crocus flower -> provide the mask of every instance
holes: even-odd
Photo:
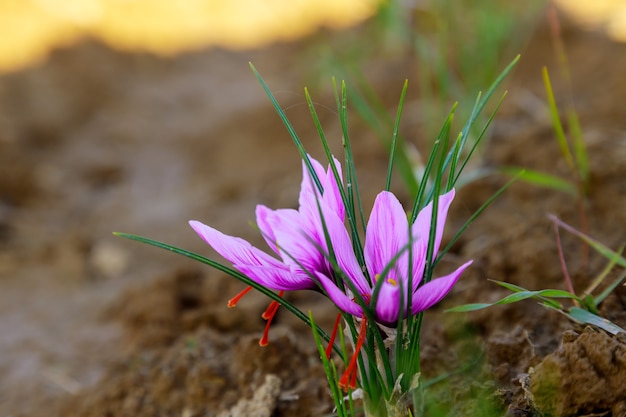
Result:
[[[406,214],[397,198],[391,192],[383,191],[377,196],[367,225],[364,252],[364,256],[367,273],[363,272],[354,254],[350,240],[342,221],[330,210],[322,211],[338,267],[342,271],[343,279],[348,281],[342,291],[336,284],[337,277],[332,278],[320,272],[315,274],[329,297],[341,310],[352,315],[363,316],[362,308],[355,300],[355,296],[349,288],[355,289],[366,303],[370,302],[378,280],[383,280],[374,304],[369,306],[373,310],[376,321],[390,327],[395,327],[399,319],[424,311],[440,301],[451,289],[462,273],[473,261],[468,261],[450,274],[421,285],[426,263],[426,256],[432,216],[432,202],[419,212],[415,222],[409,227]],[[439,197],[433,257],[437,254],[441,241],[448,210],[454,197],[454,189]],[[411,294],[411,304],[407,305],[409,290]],[[409,242],[409,229],[412,234],[412,242]]]
[[[267,288],[279,291],[317,288],[314,276],[316,272],[328,274],[333,270],[320,248],[327,248],[323,231],[319,226],[319,210],[311,208],[318,202],[339,221],[343,222],[345,209],[331,166],[325,171],[319,162],[309,157],[322,189],[320,192],[303,160],[303,177],[299,199],[300,205],[299,209],[283,209],[273,210],[259,204],[256,209],[257,225],[268,245],[281,259],[269,255],[242,239],[224,234],[213,228],[197,221],[189,221],[191,227],[217,252],[232,263],[235,268],[253,280]],[[333,161],[341,177],[341,167],[337,160]]]
[[[319,221],[319,210],[312,210],[314,205],[322,204],[327,212],[332,212],[334,217],[342,222],[345,215],[345,210],[336,179],[330,165],[326,171],[319,162],[309,157],[312,167],[319,182],[319,186],[311,175],[309,170],[303,160],[303,177],[299,199],[299,210],[287,209],[273,210],[259,204],[256,209],[257,225],[268,245],[280,258],[273,257],[240,238],[224,234],[213,228],[197,221],[190,221],[191,227],[217,252],[232,263],[234,267],[254,281],[270,289],[278,291],[281,297],[285,291],[318,288],[315,273],[331,274],[332,268],[324,253],[328,252],[325,236]],[[266,345],[269,327],[279,305],[274,300],[263,314],[263,318],[267,320],[266,330],[259,344]],[[252,287],[248,287],[229,301],[228,306],[233,307]],[[335,158],[333,162],[341,179],[341,166]]]

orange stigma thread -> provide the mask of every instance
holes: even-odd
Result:
[[[357,364],[358,356],[364,342],[367,328],[367,321],[365,317],[362,317],[361,323],[356,344],[354,353],[345,371],[341,377],[339,381],[339,386],[345,391],[356,388],[357,368]]]
[[[235,296],[229,300],[228,301],[227,306],[230,308],[234,308],[241,298],[245,295],[250,291],[253,289],[250,285],[243,290]]]
[[[325,352],[326,356],[327,359],[331,359],[330,358],[336,337],[342,315],[340,312],[337,316],[331,335],[328,346],[327,347]]]
[[[268,345],[269,331],[272,321],[276,314],[280,305],[280,303],[276,301],[272,301],[264,312],[261,316],[263,319],[267,321],[264,331],[263,335],[258,344],[263,347]],[[279,298],[283,296],[285,291],[280,291],[278,294]]]

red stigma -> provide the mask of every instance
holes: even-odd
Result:
[[[229,300],[228,301],[227,306],[230,308],[234,308],[241,298],[245,295],[250,291],[253,289],[250,285],[243,290],[235,296]]]
[[[262,313],[261,317],[267,321],[262,338],[260,339],[259,344],[261,347],[267,346],[269,337],[269,330],[273,319],[277,312],[279,307],[280,307],[280,303],[274,300],[269,305],[266,310]],[[278,294],[279,298],[283,296],[285,291],[280,291]]]
[[[367,322],[365,317],[362,318],[354,353],[345,371],[341,377],[339,381],[339,386],[346,391],[349,389],[356,389],[357,368],[357,364],[358,356],[364,342],[367,328]]]
[[[325,352],[327,359],[330,359],[331,354],[334,344],[342,315],[339,313],[335,321],[334,325],[328,345]]]

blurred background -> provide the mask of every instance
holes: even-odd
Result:
[[[149,51],[160,55],[171,56],[186,51],[214,46],[236,49],[254,48],[278,41],[294,40],[310,34],[322,27],[339,29],[358,24],[373,16],[379,8],[379,2],[372,0],[313,1],[305,0],[291,1],[288,6],[279,1],[260,2],[252,0],[239,0],[227,2],[194,0],[172,2],[157,0],[74,0],[70,1],[40,0],[13,1],[5,0],[0,5],[0,22],[5,40],[0,47],[0,71],[17,70],[41,61],[55,48],[67,46],[88,38],[96,39],[115,49],[130,51]],[[619,1],[605,0],[590,2],[579,2],[571,0],[554,0],[554,4],[586,28],[600,28],[615,40],[626,41],[626,5]],[[443,1],[436,2],[415,0],[403,2],[403,13],[409,15],[416,12],[432,12],[449,3],[446,7],[461,10],[466,6]],[[486,15],[496,2],[478,4],[476,8]],[[536,2],[531,2],[520,10],[534,10]],[[497,8],[512,8],[501,1]]]
[[[253,375],[246,362],[259,353],[242,335],[258,335],[265,323],[259,317],[268,302],[251,294],[235,309],[226,309],[226,300],[242,289],[239,283],[180,257],[111,236],[113,231],[137,233],[213,256],[186,224],[193,218],[261,245],[262,241],[249,225],[257,203],[275,208],[295,206],[300,180],[300,160],[288,134],[248,65],[253,62],[314,156],[322,157],[319,140],[306,105],[303,87],[308,86],[330,142],[339,154],[342,136],[330,77],[348,82],[351,131],[365,208],[384,183],[388,158],[386,150],[402,85],[410,80],[401,133],[407,147],[393,189],[406,202],[417,180],[414,176],[454,101],[460,101],[457,117],[462,124],[477,97],[519,52],[523,58],[504,86],[512,90],[478,159],[479,164],[527,166],[567,178],[568,172],[546,143],[552,138],[540,67],[550,65],[557,94],[566,104],[573,96],[592,145],[604,150],[604,136],[623,139],[624,57],[626,6],[623,1],[530,0],[522,3],[498,0],[387,1],[361,0],[179,0],[0,0],[0,353],[0,414],[6,416],[67,415],[215,415],[251,389],[240,375]],[[485,226],[481,235],[458,251],[484,260],[484,271],[507,271],[509,279],[541,279],[537,271],[559,278],[558,264],[541,262],[548,252],[531,233],[524,249],[500,256],[484,255],[486,248],[506,250],[500,238],[523,243],[524,232],[506,225],[523,223],[543,232],[543,206],[534,208],[532,201],[576,206],[560,194],[552,200],[524,191],[515,200],[502,202],[500,218],[505,226]],[[319,382],[288,382],[301,401],[282,401],[282,415],[316,415],[330,410],[319,369],[294,355],[302,379],[316,375]],[[292,302],[317,312],[320,324],[332,323],[335,312],[314,295],[293,294]],[[478,205],[494,191],[491,183],[471,190],[461,204],[461,215]],[[277,318],[277,335],[309,332],[286,314]],[[597,154],[600,167],[618,166],[623,154],[611,151]],[[300,352],[287,337],[278,338],[276,356]],[[562,66],[556,44],[563,41],[569,53],[569,64]],[[192,350],[198,339],[210,352]],[[535,217],[517,210],[527,204]],[[513,258],[520,262],[513,267],[501,260]]]

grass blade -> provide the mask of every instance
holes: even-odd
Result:
[[[547,67],[543,66],[542,73],[545,87],[553,126],[559,146],[568,166],[575,172],[576,168],[572,154],[567,141],[563,127],[561,122],[559,113],[551,83]]]
[[[307,315],[273,291],[257,283],[238,271],[196,253],[145,237],[126,233],[114,232],[113,234],[116,236],[136,241],[163,249],[174,253],[179,254],[212,267],[233,277],[250,286],[278,303],[306,324],[307,326],[312,327],[312,323]],[[316,330],[327,342],[331,339],[323,329],[317,327]]]
[[[398,137],[399,128],[403,107],[408,86],[408,80],[405,81],[401,94],[399,102],[398,107],[390,148],[389,154],[390,156],[387,176],[385,190],[389,191],[390,187],[394,161],[395,156],[396,152],[396,148]]]
[[[595,326],[604,330],[614,335],[616,335],[621,332],[624,333],[626,331],[612,322],[594,314],[586,310],[576,307],[571,307],[568,313],[569,317],[583,324],[589,324]]]
[[[513,176],[517,176],[520,180],[533,185],[549,188],[559,191],[565,192],[574,196],[578,196],[578,188],[570,182],[549,174],[529,169],[508,166],[499,168],[499,171],[506,175]]]
[[[561,227],[580,238],[593,248],[599,253],[603,256],[610,260],[614,259],[616,263],[622,267],[626,268],[626,258],[625,258],[601,243],[591,238],[585,234],[575,229],[562,221],[554,215],[550,214],[547,216]]]

